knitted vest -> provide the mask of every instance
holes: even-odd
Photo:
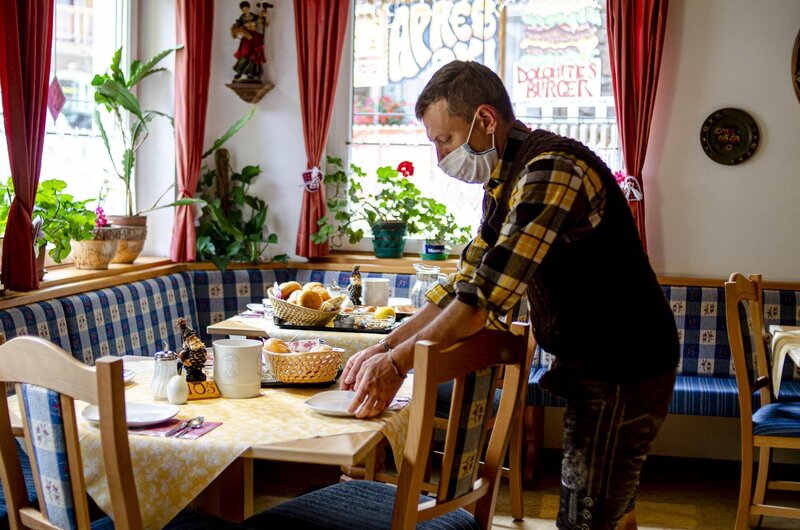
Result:
[[[605,189],[605,206],[601,221],[593,230],[582,233],[572,230],[573,221],[568,217],[556,240],[528,283],[528,296],[531,322],[537,342],[544,350],[555,355],[558,365],[577,374],[612,382],[639,382],[661,374],[677,366],[679,346],[674,318],[644,251],[628,204],[606,164],[580,142],[537,129],[521,144],[507,180],[503,183],[497,203],[488,193],[484,198],[484,221],[481,227],[481,236],[491,247],[496,243],[501,227],[509,212],[508,201],[514,188],[529,162],[538,155],[549,152],[571,154],[584,161],[601,176]],[[586,201],[580,193],[576,201]]]

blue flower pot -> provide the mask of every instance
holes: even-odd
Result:
[[[431,240],[426,240],[423,245],[423,250],[420,254],[421,260],[427,260],[442,261],[448,259],[448,254],[445,243],[443,241]]]
[[[406,224],[397,221],[392,222],[380,223],[372,226],[373,240],[373,245],[375,256],[379,258],[397,258],[402,257],[405,245]]]

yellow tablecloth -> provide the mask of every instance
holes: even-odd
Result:
[[[409,406],[398,412],[384,413],[381,417],[373,420],[328,417],[312,412],[303,402],[321,389],[281,389],[262,389],[261,396],[250,399],[218,399],[194,401],[182,406],[178,417],[185,419],[202,415],[209,421],[221,421],[222,425],[196,440],[187,440],[136,435],[129,436],[136,485],[145,528],[161,528],[182,509],[243,452],[252,446],[380,429],[387,437],[396,455],[401,455],[408,422]],[[87,422],[81,422],[80,429],[87,489],[99,506],[107,513],[112,512],[101,454],[99,428]],[[154,364],[150,360],[125,363],[136,372],[133,383],[126,390],[126,401],[148,403],[153,402],[149,386]],[[411,384],[409,379],[397,395],[410,396]]]

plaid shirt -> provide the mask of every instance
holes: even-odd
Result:
[[[488,217],[485,209],[478,234],[463,251],[457,272],[450,276],[447,283],[434,286],[427,292],[426,299],[442,309],[455,298],[466,304],[486,309],[489,313],[488,328],[507,329],[502,317],[516,306],[527,289],[527,285],[538,266],[542,263],[552,245],[558,238],[575,239],[596,227],[601,221],[605,204],[605,188],[600,176],[580,159],[565,153],[545,152],[529,161],[510,195],[508,215],[504,221],[495,245],[491,247],[481,236]],[[517,121],[511,130],[502,159],[485,186],[485,195],[495,203],[499,200],[503,182],[508,181],[517,152],[529,133],[523,124]]]

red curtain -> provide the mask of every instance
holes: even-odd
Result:
[[[2,274],[4,287],[17,291],[28,291],[39,288],[38,274],[33,249],[32,214],[40,172],[45,130],[46,109],[50,72],[54,6],[52,0],[6,0],[0,10],[0,83],[8,153],[15,194],[10,210],[3,245]]]
[[[177,43],[185,46],[176,52],[175,81],[175,129],[178,199],[192,198],[196,191],[200,175],[207,109],[214,13],[214,0],[196,0],[190,3],[183,0],[176,0],[177,16]],[[194,206],[176,206],[170,255],[173,262],[194,261],[196,257],[196,235],[194,223]]]
[[[308,170],[320,166],[328,134],[350,5],[350,0],[330,0],[326,1],[294,1],[299,81],[304,135]],[[312,192],[307,184],[304,194],[296,244],[296,255],[307,257],[316,257],[328,255],[328,244],[318,245],[311,243],[310,236],[318,230],[317,220],[327,213],[324,186],[319,186]]]
[[[643,193],[642,169],[645,161],[662,54],[668,7],[668,0],[607,0],[608,35],[612,77],[618,125],[626,172],[637,180]],[[645,196],[642,200],[630,203],[643,245],[647,249],[645,223]]]

